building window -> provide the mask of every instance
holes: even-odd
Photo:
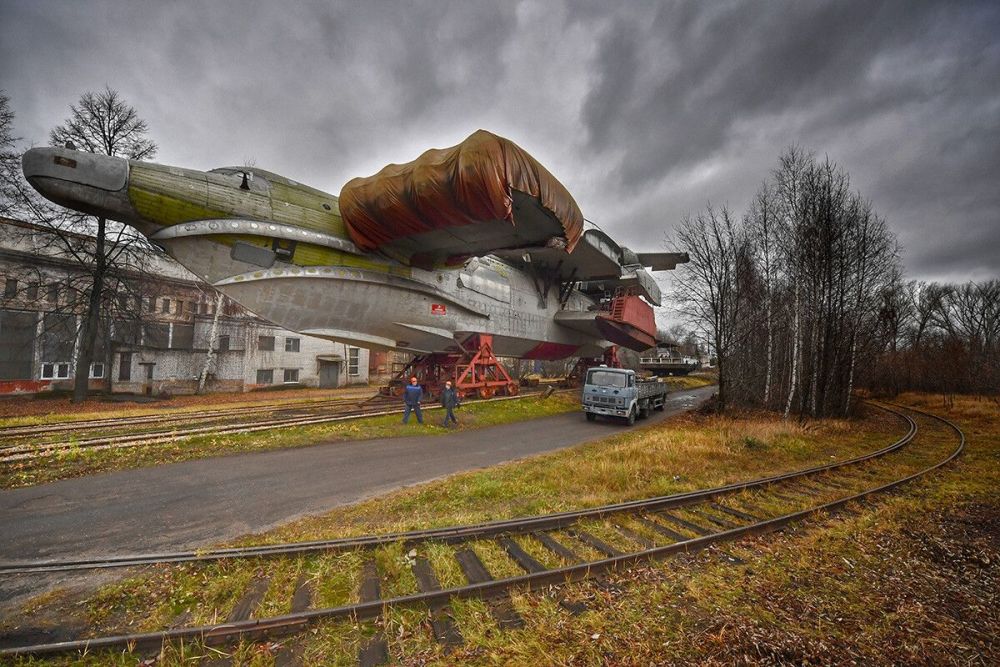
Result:
[[[92,362],[90,370],[90,379],[100,379],[104,377],[105,369],[105,364],[102,362]]]
[[[300,338],[285,338],[285,352],[300,352]]]
[[[299,380],[299,369],[284,369],[284,383],[297,383]]]
[[[256,384],[261,385],[269,384],[273,384],[273,369],[257,369]]]
[[[28,284],[26,288],[25,295],[25,300],[33,301],[38,299],[38,293],[39,287],[38,283],[33,282]]]
[[[172,334],[170,340],[170,345],[171,349],[188,350],[192,350],[194,346],[194,324],[175,324],[172,325]]]
[[[170,309],[171,303],[169,298],[163,298],[161,304],[161,312],[166,314],[170,314]]]
[[[126,382],[131,380],[132,352],[123,352],[120,353],[119,381],[124,381]]]
[[[275,336],[264,336],[262,335],[258,337],[258,349],[261,351],[274,351],[275,347]]]
[[[360,349],[351,347],[348,350],[348,376],[356,376],[360,375],[359,365]]]
[[[51,303],[57,303],[59,299],[59,293],[60,289],[58,283],[49,283],[46,288],[46,300]]]
[[[65,379],[69,377],[69,363],[43,363],[41,366],[41,379]]]
[[[229,351],[230,347],[230,339],[229,335],[222,335],[218,337],[218,343],[217,350],[220,352],[225,352]]]
[[[4,297],[7,298],[15,298],[17,294],[17,287],[18,281],[13,278],[6,278],[5,282]]]

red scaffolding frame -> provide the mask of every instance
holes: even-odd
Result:
[[[451,380],[460,397],[466,397],[474,394],[481,398],[489,398],[497,394],[512,396],[518,394],[519,386],[494,354],[492,348],[493,336],[486,334],[474,334],[460,344],[460,351],[418,355],[390,380],[389,384],[380,390],[384,395],[399,396],[411,378],[415,376],[430,398],[439,396],[446,380]]]

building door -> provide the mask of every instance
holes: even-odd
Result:
[[[132,352],[120,352],[119,375],[118,380],[122,382],[131,382]]]
[[[339,386],[339,362],[323,361],[319,361],[319,388],[334,388]]]
[[[153,369],[156,363],[140,362],[140,367],[144,368],[144,389],[143,393],[146,395],[151,395],[153,387],[152,378],[153,380]]]

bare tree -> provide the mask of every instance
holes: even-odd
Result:
[[[745,220],[755,257],[759,267],[763,290],[765,334],[766,338],[765,365],[763,384],[763,403],[766,408],[770,405],[772,378],[774,363],[774,332],[773,317],[774,291],[778,265],[777,219],[778,213],[773,188],[769,183],[763,183],[755,196]]]
[[[693,218],[687,218],[676,232],[675,245],[689,254],[690,262],[680,266],[674,281],[674,298],[681,312],[685,314],[703,338],[716,353],[719,374],[718,408],[725,411],[732,381],[730,362],[740,339],[745,302],[741,294],[746,263],[749,255],[744,236],[727,208],[717,212],[709,205],[706,212]]]
[[[779,395],[787,418],[794,409],[800,417],[849,413],[860,369],[867,373],[884,346],[885,291],[900,281],[896,242],[883,220],[860,194],[851,192],[848,174],[829,160],[821,161],[794,146],[783,153],[773,174],[758,190],[748,211],[737,224],[725,210],[721,215],[711,210],[681,224],[674,244],[688,252],[692,261],[677,272],[676,295],[683,311],[697,324],[720,360],[720,405],[747,404],[774,407]]]
[[[813,158],[798,147],[792,146],[779,156],[779,162],[772,174],[773,186],[770,190],[775,202],[776,218],[777,250],[784,289],[791,293],[786,300],[786,322],[790,319],[791,327],[784,337],[789,354],[787,369],[788,377],[784,411],[785,419],[789,417],[794,398],[800,382],[801,350],[803,315],[803,277],[802,258],[806,242],[803,223],[808,212],[805,202],[806,178],[809,164]]]
[[[132,245],[141,239],[124,225],[109,223],[108,219],[73,216],[67,219],[54,220],[51,226],[63,241],[67,251],[86,269],[90,279],[83,322],[80,328],[73,397],[74,402],[84,400],[88,393],[88,381],[100,324],[102,301],[107,300],[109,267],[116,265]],[[146,136],[148,129],[145,121],[140,118],[135,108],[127,104],[114,89],[107,87],[99,93],[88,92],[83,95],[78,105],[71,105],[71,115],[64,123],[51,131],[50,140],[52,145],[70,144],[90,152],[139,160],[154,157],[157,150],[156,144]],[[94,238],[92,252],[72,241],[70,232],[83,230],[92,233]]]
[[[13,123],[15,116],[8,96],[0,89],[0,215],[7,217],[12,217],[22,212],[23,208],[20,204],[21,199],[26,193],[23,188],[30,189],[21,177],[20,157],[15,147],[20,139],[14,135]]]

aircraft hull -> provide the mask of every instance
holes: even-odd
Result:
[[[45,196],[65,206],[118,220],[135,227],[190,271],[254,313],[289,330],[374,349],[400,349],[416,352],[452,352],[469,336],[477,333],[493,335],[493,350],[497,355],[535,359],[556,359],[574,356],[599,356],[611,344],[594,325],[595,299],[576,290],[542,289],[536,278],[497,257],[473,258],[454,268],[426,270],[356,248],[346,233],[336,197],[264,171],[233,168],[204,172],[93,155],[68,149],[46,148],[28,150],[22,161],[26,179]],[[557,315],[575,312],[577,327],[562,326]]]
[[[169,254],[191,271],[252,312],[287,329],[363,347],[378,349],[399,349],[416,352],[444,352],[457,350],[457,342],[474,333],[493,334],[496,355],[536,359],[558,359],[573,356],[601,356],[604,346],[591,335],[566,329],[552,320],[561,307],[553,294],[542,305],[529,279],[508,266],[511,304],[462,285],[462,270],[430,271],[413,270],[409,278],[369,269],[336,265],[304,267],[282,264],[266,269],[232,259],[229,247],[203,238],[193,237],[161,242]],[[593,302],[579,294],[574,301],[585,308]]]

